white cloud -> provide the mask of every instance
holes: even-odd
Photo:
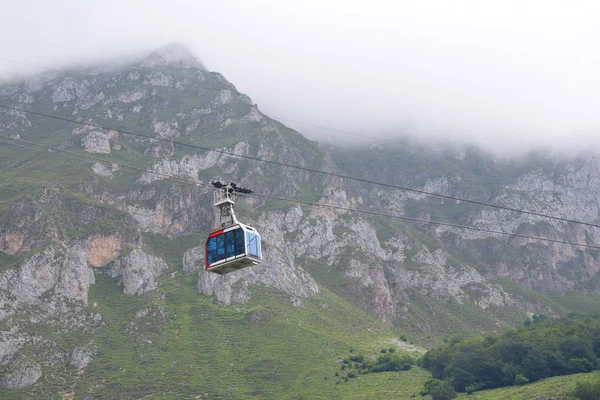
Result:
[[[189,1],[175,0],[63,1],[53,2],[25,0],[2,5],[0,57],[50,66],[144,53],[171,41],[185,41],[210,69],[220,71],[269,114],[375,135],[411,123],[411,130],[424,137],[451,137],[500,149],[514,149],[538,143],[562,146],[578,142],[586,145],[599,144],[600,114],[596,110],[600,100],[600,53],[596,48],[600,30],[600,3],[593,1],[467,1],[380,1],[305,0],[301,2],[256,0]],[[0,71],[27,72],[34,69],[0,60]]]

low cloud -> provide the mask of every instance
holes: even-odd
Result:
[[[525,2],[422,1],[322,1],[285,2],[269,0],[250,2],[235,0],[189,2],[180,0],[87,1],[66,0],[56,4],[40,1],[21,1],[4,7],[0,32],[5,39],[0,44],[0,79],[14,79],[13,74],[27,75],[41,71],[40,67],[90,64],[101,60],[137,57],[169,42],[184,41],[211,70],[219,71],[242,91],[250,95],[264,112],[272,116],[373,136],[389,138],[409,134],[426,143],[442,141],[477,144],[500,153],[519,153],[535,146],[553,146],[557,148],[588,148],[600,145],[600,113],[596,112],[600,99],[600,53],[595,42],[600,33],[600,4],[582,1],[575,8],[563,2],[534,0]],[[299,130],[314,133],[316,128],[295,124]],[[344,133],[327,130],[334,138],[345,138]],[[2,58],[29,64],[19,64]]]

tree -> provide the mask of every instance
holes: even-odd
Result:
[[[442,381],[438,379],[433,378],[424,383],[424,390],[420,393],[423,395],[431,395],[432,400],[449,400],[453,399],[457,397],[457,395],[453,388],[451,383],[447,381]]]
[[[444,344],[427,352],[421,359],[421,365],[432,373],[432,377],[450,382],[455,390],[469,392],[503,386],[518,385],[552,376],[592,371],[600,366],[600,314],[587,316],[576,315],[555,319],[544,316],[535,316],[529,326],[511,330],[497,336],[475,337],[468,338],[452,337]]]
[[[524,376],[521,374],[517,374],[514,380],[514,384],[518,386],[523,385],[529,383],[529,379],[528,379]]]
[[[589,372],[593,370],[594,366],[588,359],[584,358],[573,358],[569,360],[566,369],[567,373],[571,374],[585,372]]]
[[[524,360],[522,366],[524,374],[529,380],[533,382],[549,376],[551,375],[551,371],[549,366],[548,366],[546,354],[544,354],[544,351],[538,348],[534,348],[536,349],[532,349]]]

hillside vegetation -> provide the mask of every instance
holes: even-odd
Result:
[[[84,340],[93,351],[97,359],[88,366],[83,375],[67,367],[55,368],[31,387],[12,391],[0,390],[0,397],[4,399],[62,399],[70,393],[77,393],[78,400],[88,394],[90,398],[113,399],[178,399],[199,396],[203,399],[297,399],[301,398],[322,399],[407,398],[418,392],[430,373],[417,367],[410,371],[372,375],[344,381],[345,374],[339,374],[344,358],[359,353],[374,357],[379,354],[381,348],[393,346],[394,333],[371,316],[351,306],[344,300],[328,292],[293,307],[285,296],[271,290],[255,290],[251,303],[234,307],[223,307],[214,303],[214,298],[196,295],[194,282],[172,269],[164,279],[160,290],[136,297],[125,296],[111,278],[100,274],[90,293],[90,306],[103,316],[103,327],[94,335],[86,337],[70,337],[50,332],[61,348],[68,349]],[[31,325],[27,330],[35,332],[43,327]]]
[[[478,390],[517,385],[521,385],[554,376],[589,372],[597,368],[600,355],[600,314],[592,315],[573,315],[557,319],[538,316],[521,328],[505,332],[499,335],[488,335],[472,338],[464,338],[454,337],[445,344],[426,353],[422,361],[423,366],[431,371],[434,378],[445,380],[451,383],[455,390],[470,393]]]

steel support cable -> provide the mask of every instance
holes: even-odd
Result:
[[[152,140],[196,149],[208,152],[214,152],[240,158],[276,165],[339,178],[353,180],[358,182],[376,185],[384,187],[453,200],[457,200],[462,202],[514,212],[565,222],[593,227],[600,228],[599,224],[590,223],[526,210],[517,209],[512,207],[504,206],[435,193],[423,190],[405,187],[382,182],[365,179],[337,173],[323,171],[312,168],[299,166],[271,160],[267,160],[255,157],[237,154],[233,152],[224,150],[210,148],[158,137],[154,137],[147,135],[121,129],[108,127],[102,125],[65,118],[0,104],[0,108],[16,111],[38,116],[91,127],[108,131],[112,130],[123,134],[146,138]]]
[[[600,250],[600,246],[549,238],[500,231],[439,221],[432,221],[380,212],[320,203],[269,195],[255,193],[249,194],[238,193],[238,195],[252,197],[284,201],[318,207],[352,212],[401,220],[426,224],[449,227],[497,235],[501,235],[543,241],[547,242],[577,246]],[[123,167],[147,173],[160,175],[170,179],[197,186],[208,186],[208,185],[163,173],[159,173],[142,168],[105,160],[96,157],[80,154],[70,151],[56,148],[23,140],[0,135],[0,138],[8,139],[32,145],[37,147],[67,153],[85,159],[90,159],[97,162],[114,164],[116,163]]]
[[[33,204],[26,203],[26,204],[21,203],[20,205],[28,206],[28,207],[41,211],[52,210],[52,211],[68,215],[90,217],[89,214],[78,213],[70,211],[64,210],[59,209],[54,207],[44,205],[42,210],[35,208]],[[98,219],[107,220],[118,222],[123,222],[122,218],[120,219],[108,217],[101,217]],[[9,205],[13,205],[15,203],[7,201],[1,200],[0,199],[0,203]],[[123,212],[123,211],[115,209],[116,211]],[[98,206],[92,206],[94,207],[101,208]]]

